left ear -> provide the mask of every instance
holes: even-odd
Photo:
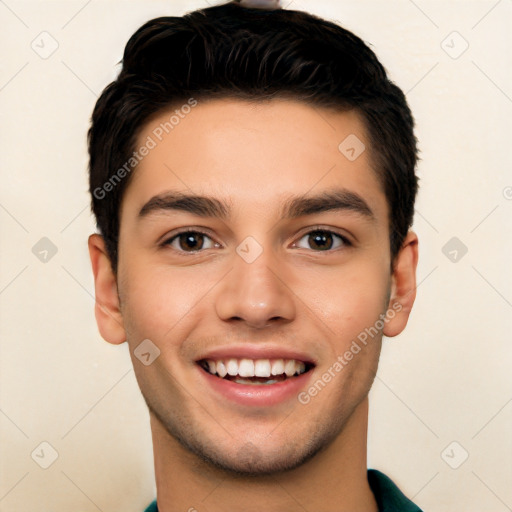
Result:
[[[392,287],[388,310],[387,320],[383,329],[383,334],[388,337],[393,337],[401,333],[404,329],[406,325],[416,297],[416,271],[418,259],[418,237],[414,232],[409,231],[395,260],[392,276]],[[394,311],[394,315],[390,314]]]

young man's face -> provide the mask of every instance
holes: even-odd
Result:
[[[409,248],[399,257],[396,275],[390,272],[388,205],[382,187],[370,166],[369,143],[360,119],[355,112],[337,113],[282,99],[259,105],[233,100],[217,100],[196,105],[160,142],[155,135],[173,112],[164,112],[141,131],[137,148],[152,138],[157,144],[138,165],[123,198],[120,219],[118,286],[120,309],[117,313],[115,285],[98,298],[110,314],[97,313],[102,335],[113,344],[128,340],[138,383],[151,411],[171,437],[194,454],[226,469],[256,473],[295,468],[337,438],[365,402],[376,371],[381,346],[382,324],[378,322],[392,306],[397,311],[384,327],[384,334],[395,335],[404,328],[414,296],[415,236],[408,237]],[[256,364],[264,373],[280,359],[294,359],[311,369],[299,377],[277,378],[274,384],[227,380],[210,374],[199,363],[207,359],[226,364],[229,358],[264,361]],[[377,325],[379,333],[367,337],[367,342],[339,371],[332,368],[363,331]],[[148,338],[159,349],[161,355],[148,367],[132,355],[139,344]],[[188,201],[189,210],[172,208],[172,194],[208,197],[224,215],[195,201]],[[356,135],[368,148],[353,161],[337,148],[350,135]],[[339,208],[327,210],[325,198],[307,212],[308,200],[327,194],[336,197]],[[324,383],[316,394],[307,392],[320,378]]]

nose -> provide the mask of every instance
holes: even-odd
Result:
[[[219,318],[225,321],[245,323],[248,327],[261,328],[290,322],[295,318],[296,308],[293,291],[288,286],[287,274],[283,264],[278,262],[271,250],[265,250],[255,261],[248,263],[238,255],[234,255],[234,267],[220,283],[216,300],[216,311]]]

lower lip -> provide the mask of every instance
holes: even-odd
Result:
[[[241,405],[257,406],[262,407],[277,405],[297,396],[304,388],[312,373],[312,369],[298,376],[289,378],[283,381],[272,384],[255,385],[239,384],[232,381],[212,375],[198,366],[198,370],[211,388],[216,392],[228,399]]]

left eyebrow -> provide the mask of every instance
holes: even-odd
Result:
[[[366,201],[360,195],[345,189],[335,189],[331,191],[326,191],[315,196],[290,198],[283,204],[281,217],[290,219],[330,211],[352,211],[371,220],[375,220],[375,215]]]
[[[308,197],[301,196],[288,198],[281,207],[281,218],[290,219],[332,211],[351,211],[371,220],[375,220],[375,215],[367,203],[360,195],[345,189],[336,189]],[[138,215],[140,219],[152,214],[160,213],[166,211],[184,211],[202,217],[209,217],[227,220],[230,216],[230,205],[226,202],[215,198],[198,195],[189,195],[179,192],[169,192],[152,197],[141,209]]]

